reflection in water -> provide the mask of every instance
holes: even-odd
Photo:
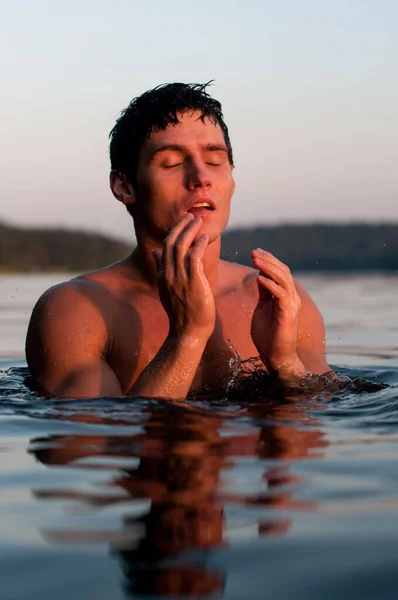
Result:
[[[51,490],[35,490],[36,498],[74,499],[96,508],[145,499],[149,501],[149,510],[144,514],[126,514],[121,532],[107,532],[51,530],[43,532],[47,540],[59,543],[109,543],[112,554],[119,558],[125,577],[125,589],[128,594],[190,596],[222,593],[227,576],[212,559],[215,551],[228,543],[248,525],[253,526],[253,510],[249,517],[242,511],[247,523],[236,525],[225,516],[231,506],[254,507],[264,513],[263,518],[254,517],[257,535],[285,535],[292,526],[291,518],[273,518],[272,509],[316,510],[316,504],[301,500],[295,496],[306,482],[292,473],[290,461],[320,455],[328,443],[315,418],[308,415],[308,404],[305,409],[296,404],[267,405],[263,403],[237,410],[240,426],[234,428],[235,418],[229,413],[195,407],[194,403],[179,407],[163,403],[152,403],[146,407],[146,419],[140,432],[130,436],[80,435],[54,436],[32,440],[30,450],[46,466],[61,465],[85,468],[107,469],[117,467],[119,473],[98,492]],[[252,457],[251,486],[244,489],[233,487],[240,478],[231,476],[234,469],[243,469]],[[75,413],[72,420],[104,424],[106,420]],[[261,478],[254,479],[259,463],[263,469]]]

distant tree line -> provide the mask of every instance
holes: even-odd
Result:
[[[263,226],[254,228],[227,230],[223,236],[222,255],[226,260],[251,265],[250,251],[258,246],[266,249],[295,270],[316,271],[336,270],[341,271],[362,271],[373,270],[398,271],[398,224],[368,224],[360,223],[338,224],[312,223],[310,224],[287,224],[270,227]]]
[[[374,225],[361,223],[337,224],[314,223],[312,224],[289,224],[267,227],[227,230],[223,236],[222,257],[233,262],[251,265],[250,252],[257,247],[261,247],[273,253],[294,270],[318,271],[333,270],[346,271],[350,270],[361,271],[373,270],[398,271],[398,224],[378,224]],[[45,271],[64,270],[78,272],[98,268],[116,261],[131,252],[133,246],[117,240],[113,240],[99,234],[58,229],[24,229],[0,223],[0,271]]]
[[[0,222],[0,271],[48,271],[63,270],[77,272],[95,269],[116,261],[131,252],[132,246],[117,240],[113,240],[99,234],[59,229],[24,229],[10,226]]]

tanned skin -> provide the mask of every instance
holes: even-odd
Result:
[[[293,279],[287,266],[263,249],[252,249],[253,269],[220,260],[220,237],[227,224],[235,185],[223,133],[219,125],[206,118],[202,120],[198,111],[179,113],[179,123],[149,134],[140,152],[136,183],[134,187],[123,174],[112,171],[110,177],[111,190],[118,200],[131,207],[138,245],[132,254],[115,264],[80,276],[50,289],[40,298],[33,312],[27,336],[26,351],[28,364],[41,392],[50,397],[72,398],[127,395],[179,399],[204,384],[218,388],[228,381],[236,351],[242,360],[259,355],[270,374],[282,385],[289,385],[312,374],[321,374],[330,370],[325,358],[323,321],[318,309],[303,288]]]

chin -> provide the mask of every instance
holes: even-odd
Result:
[[[213,226],[208,225],[204,224],[195,237],[195,241],[196,241],[203,235],[208,235],[209,237],[209,244],[211,244],[221,237],[222,231],[220,228],[216,228]]]

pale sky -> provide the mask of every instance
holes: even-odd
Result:
[[[1,5],[0,56],[2,91],[0,98],[1,129],[0,220],[26,225],[57,225],[103,232],[113,237],[131,238],[132,222],[124,208],[115,201],[108,187],[108,134],[118,114],[133,97],[161,83],[174,81],[201,82],[216,80],[211,92],[222,103],[235,154],[237,190],[233,202],[231,226],[304,221],[398,221],[398,0],[247,0],[243,2],[219,0],[184,1],[84,0],[2,0]]]

